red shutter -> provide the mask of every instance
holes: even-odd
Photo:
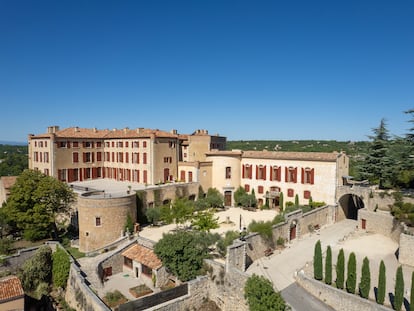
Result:
[[[97,178],[97,168],[92,168],[92,178],[95,179]]]
[[[294,170],[294,183],[297,183],[297,166]]]
[[[310,180],[311,178],[310,183],[313,184],[314,184],[314,168],[313,170],[312,168],[311,173]]]
[[[90,153],[92,154],[92,163],[96,162],[95,161],[95,153],[94,152]]]
[[[301,183],[304,184],[304,179],[305,169],[303,168],[301,168]]]
[[[285,167],[285,182],[288,182],[288,174],[289,172],[288,167]]]
[[[267,166],[264,166],[263,169],[263,177],[262,175],[264,181],[265,179],[266,181],[266,170]]]
[[[245,166],[243,163],[242,168],[242,178],[245,178]]]
[[[256,167],[256,181],[258,178],[258,169],[259,169],[257,164]]]
[[[273,166],[270,166],[270,181],[274,180],[273,179]]]
[[[280,181],[281,181],[281,167],[278,167],[277,172],[277,180]]]
[[[85,164],[86,160],[86,153],[83,153],[83,161]]]

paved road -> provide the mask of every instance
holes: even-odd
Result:
[[[335,311],[334,309],[324,303],[320,300],[314,296],[310,294],[300,286],[294,283],[289,286],[280,292],[285,301],[287,301],[294,311]]]
[[[264,257],[254,262],[246,271],[250,275],[254,274],[262,275],[271,280],[277,290],[281,292],[287,302],[296,310],[318,311],[323,310],[333,310],[312,296],[295,284],[295,272],[303,268],[305,265],[310,264],[313,259],[314,247],[317,240],[321,240],[322,249],[325,249],[327,245],[335,246],[345,237],[350,235],[356,228],[357,221],[351,220],[344,220],[336,224],[321,228],[319,233],[315,233],[306,235],[289,243],[285,249],[278,253],[277,252],[269,257]],[[320,305],[315,303],[319,301]]]

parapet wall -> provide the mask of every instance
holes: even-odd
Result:
[[[404,265],[414,266],[414,236],[405,233],[401,233],[400,235],[399,246],[400,244],[399,253],[399,262]]]
[[[398,243],[400,239],[400,235],[403,231],[403,226],[397,221],[394,218],[389,212],[381,211],[374,212],[364,208],[358,211],[358,224],[359,228],[363,228],[365,225],[365,230],[371,232],[381,234],[385,236],[389,237],[394,241]]]

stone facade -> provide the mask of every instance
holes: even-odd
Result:
[[[133,222],[137,218],[136,197],[135,193],[121,197],[112,197],[97,195],[86,196],[82,195],[78,196],[76,206],[78,211],[79,227],[79,250],[82,252],[90,252],[103,247],[115,241],[124,235],[124,229],[129,216]]]
[[[403,229],[402,225],[397,221],[394,218],[389,212],[380,211],[374,212],[364,208],[358,211],[358,226],[362,229],[371,232],[381,234],[385,236],[389,237],[396,242],[399,243],[400,237],[401,232],[402,234]]]

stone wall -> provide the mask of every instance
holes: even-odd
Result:
[[[319,225],[321,227],[327,225],[333,224],[335,219],[336,206],[325,206],[313,210],[305,214],[303,214],[301,210],[295,211],[287,215],[285,222],[273,226],[272,233],[272,240],[268,240],[264,238],[257,233],[253,233],[246,236],[243,241],[239,240],[235,240],[232,245],[228,247],[226,262],[228,267],[235,267],[244,272],[250,264],[256,260],[263,257],[266,249],[270,248],[274,249],[276,247],[277,241],[281,236],[286,243],[290,238],[290,231],[292,226],[296,225],[296,238],[298,238],[302,235],[309,233],[311,226]]]
[[[65,295],[65,299],[69,306],[79,311],[110,311],[111,309],[102,301],[99,298],[90,288],[87,282],[78,266],[74,263],[71,264],[71,266]]]
[[[389,212],[381,211],[374,212],[365,208],[358,211],[358,225],[361,229],[363,225],[363,220],[365,220],[365,230],[371,232],[381,234],[385,236],[389,237],[396,242],[399,243],[401,233],[403,229],[401,224],[397,221],[394,218]]]
[[[399,261],[400,263],[405,265],[414,266],[414,236],[405,233],[401,233],[400,235],[399,246]]]
[[[324,283],[313,279],[305,274],[303,270],[298,272],[296,278],[296,282],[308,292],[336,310],[337,311],[362,310],[367,311],[372,311],[376,310],[381,311],[390,311],[391,309],[387,307],[380,305],[373,301],[359,297],[358,295],[350,294],[343,290],[340,290],[332,286],[327,285]]]

